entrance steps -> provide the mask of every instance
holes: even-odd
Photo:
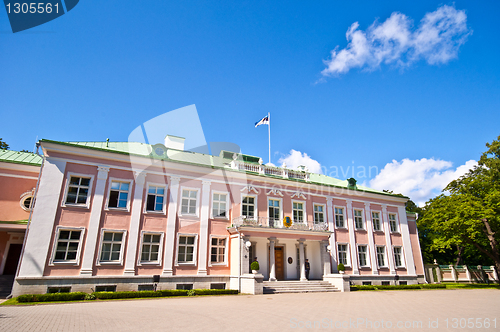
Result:
[[[15,277],[14,275],[0,275],[0,299],[5,299],[11,292]]]
[[[294,293],[326,292],[338,292],[339,290],[328,282],[324,281],[316,280],[318,281],[263,281],[263,290],[264,294]]]

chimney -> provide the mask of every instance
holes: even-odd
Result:
[[[184,151],[184,146],[185,138],[171,135],[167,135],[165,138],[165,147],[169,149],[173,149],[177,150]]]

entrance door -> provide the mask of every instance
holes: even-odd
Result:
[[[280,281],[284,280],[284,274],[285,276],[284,269],[284,247],[275,247],[275,263],[276,279]]]
[[[10,244],[8,253],[4,269],[3,275],[13,275],[16,273],[17,267],[21,253],[22,249],[22,244]]]

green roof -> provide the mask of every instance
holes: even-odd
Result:
[[[42,157],[36,154],[27,152],[21,152],[10,150],[0,150],[0,162],[5,162],[21,164],[28,165],[36,166],[40,166],[42,162]]]
[[[41,142],[53,143],[86,148],[116,153],[140,156],[152,158],[160,160],[164,159],[176,162],[200,165],[215,168],[223,168],[229,164],[232,159],[232,152],[231,155],[231,160],[228,160],[229,154],[225,151],[221,152],[220,156],[215,156],[187,151],[183,151],[171,149],[167,149],[165,156],[161,156],[153,152],[153,145],[135,142],[61,142],[49,140],[41,140]],[[341,188],[348,188],[348,180],[341,180],[328,176],[320,174],[310,173],[310,179],[309,183]],[[357,185],[355,190],[368,192],[390,196],[399,196],[363,186]],[[242,155],[245,162],[255,163],[261,158],[247,155]],[[265,177],[282,178],[269,175],[260,175]],[[306,182],[302,180],[292,179],[290,181]],[[257,175],[259,173],[248,172]]]

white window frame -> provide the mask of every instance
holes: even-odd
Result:
[[[397,213],[389,212],[391,213],[388,213],[389,228],[391,233],[399,233],[399,226],[398,217]],[[396,229],[394,231],[391,222],[391,218],[389,217],[393,214],[395,219],[393,220],[395,224],[394,224]]]
[[[227,266],[228,264],[228,244],[229,238],[225,236],[211,235],[210,237],[209,266]],[[223,239],[225,240],[224,251],[224,262],[213,262],[211,261],[212,249],[213,245],[211,240],[215,238],[219,239]]]
[[[279,224],[277,225],[282,225],[283,218],[283,199],[269,196],[267,196],[266,199],[267,210],[266,214],[269,221],[270,223],[269,210],[269,200],[272,200],[279,201],[280,215],[277,222]],[[282,226],[277,226],[280,227]]]
[[[141,233],[140,248],[139,252],[138,263],[137,261],[138,266],[145,265],[160,265],[162,262],[162,252],[163,246],[164,232],[144,231],[144,229]],[[142,258],[142,253],[144,241],[144,236],[147,235],[160,235],[159,249],[158,253],[158,257],[157,261],[143,261]]]
[[[177,236],[176,244],[175,259],[175,266],[197,266],[198,246],[198,234],[194,233],[178,233]],[[178,261],[179,249],[179,241],[181,236],[183,236],[194,237],[193,260],[192,262],[180,262]]]
[[[347,263],[343,265],[346,267],[350,267],[351,265],[350,248],[350,247],[349,243],[339,243],[338,241],[337,246],[337,261],[340,265],[340,254],[339,245],[346,245],[346,250],[347,248],[346,255],[346,259]]]
[[[211,213],[211,218],[214,219],[221,219],[228,220],[230,211],[229,210],[230,206],[229,201],[229,193],[227,192],[222,191],[212,190],[211,195],[211,207],[210,205]],[[225,216],[215,216],[214,213],[213,205],[214,203],[214,196],[215,194],[224,195],[226,195],[226,199],[225,201],[226,205]]]
[[[406,266],[404,258],[404,251],[403,246],[393,246],[393,251],[395,267],[398,268],[405,268]],[[401,265],[397,265],[397,263],[395,249],[398,248],[400,249],[400,259]]]
[[[243,213],[243,199],[246,197],[252,197],[254,200],[254,214],[253,219],[248,217],[247,218],[251,220],[255,219],[256,221],[258,217],[258,210],[257,206],[258,202],[257,199],[257,195],[246,195],[242,194],[240,198],[241,205],[240,206],[240,216],[244,216]]]
[[[80,207],[88,209],[90,206],[90,197],[92,196],[92,192],[94,180],[94,175],[79,173],[68,172],[65,181],[66,181],[65,186],[64,195],[63,193],[61,205],[63,207]],[[89,178],[90,179],[88,189],[88,193],[87,198],[85,203],[66,203],[70,182],[71,177]]]
[[[200,188],[186,187],[181,187],[179,207],[179,215],[182,216],[186,216],[199,217],[200,197]],[[196,200],[195,213],[193,214],[188,212],[183,214],[182,210],[183,190],[193,191],[197,191]]]
[[[383,232],[383,228],[382,215],[381,211],[373,210],[372,209],[372,217],[373,231],[378,232]],[[375,226],[374,219],[378,219],[379,223],[379,229],[375,229]],[[379,214],[378,215],[378,218],[375,218],[373,215],[375,213]]]
[[[124,251],[125,248],[127,231],[126,230],[108,229],[101,229],[100,239],[99,250],[96,265],[100,266],[105,265],[123,265]],[[120,255],[119,260],[115,261],[103,261],[102,262],[101,257],[104,241],[104,233],[122,233],[122,237],[120,249]]]
[[[353,214],[354,224],[355,230],[365,230],[366,228],[365,224],[364,211],[363,209],[355,208],[353,210]],[[358,227],[356,221],[356,217],[361,218],[361,225],[363,227]],[[356,216],[356,211],[359,211],[361,216]]]
[[[306,201],[292,200],[292,217],[293,223],[307,224],[307,220],[306,205]],[[296,221],[293,217],[295,209],[294,210],[293,204],[295,203],[302,204],[302,221]],[[297,209],[297,211],[301,211],[299,210]]]
[[[34,204],[34,193],[33,195],[34,190],[31,190],[21,194],[20,199],[20,203],[19,201],[20,206],[24,211],[29,212],[33,208]],[[30,202],[29,207],[27,207],[23,204],[29,199],[30,199]]]
[[[167,198],[168,198],[167,194],[168,190],[168,185],[164,183],[161,183],[147,182],[145,199],[143,212],[147,214],[151,213],[152,214],[166,214]],[[152,186],[157,187],[161,187],[164,189],[163,202],[162,210],[161,211],[153,210],[147,210],[147,205],[149,192],[149,188]],[[155,194],[155,196],[161,196],[156,194]],[[156,198],[155,200],[155,206],[156,204]]]
[[[60,265],[73,265],[78,266],[80,263],[81,250],[85,232],[86,229],[83,227],[73,227],[57,226],[56,229],[53,246],[52,253],[49,263],[50,266]],[[75,260],[57,261],[55,259],[57,244],[59,239],[59,235],[61,231],[81,231],[80,236],[79,243]]]
[[[313,220],[315,224],[322,224],[320,222],[316,222],[316,213],[321,213],[323,216],[323,222],[322,222],[324,224],[326,223],[326,213],[325,215],[326,210],[326,206],[325,204],[313,203]],[[315,207],[318,206],[322,207],[322,212],[316,212]]]
[[[366,244],[358,244],[357,247],[358,257],[358,262],[359,266],[363,268],[370,267],[370,261],[369,246]],[[366,249],[365,253],[364,251],[366,264],[365,265],[361,265],[360,253],[361,253],[360,249],[359,248],[361,247],[365,247]]]
[[[335,227],[338,228],[343,229],[347,229],[346,218],[346,208],[342,206],[334,206],[334,217]],[[337,215],[341,215],[342,217],[343,226],[338,226],[337,223]],[[343,214],[338,214],[336,213],[336,209],[342,209]]]
[[[104,210],[109,210],[130,211],[131,193],[132,195],[133,180],[128,179],[114,178],[109,178],[108,183],[108,187],[105,206]],[[129,183],[129,186],[127,196],[127,200],[126,207],[109,207],[109,203],[112,187],[111,189],[113,181],[114,182],[125,183]]]
[[[376,252],[377,264],[378,268],[387,268],[388,266],[388,261],[386,246],[376,246]],[[378,256],[379,254],[378,249],[381,248],[383,249],[384,265],[380,265],[379,262]]]

